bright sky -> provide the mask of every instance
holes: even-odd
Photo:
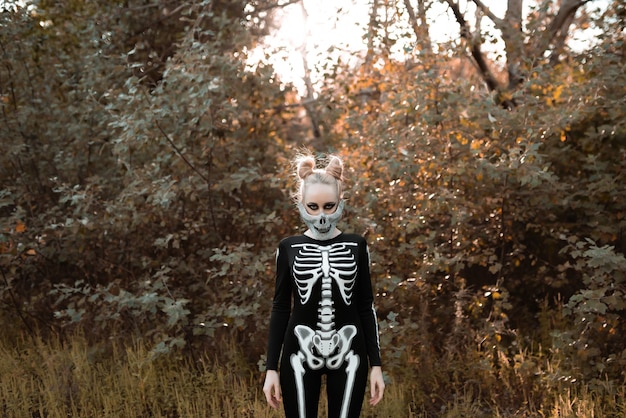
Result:
[[[251,63],[258,62],[266,54],[268,62],[272,63],[283,81],[293,83],[303,95],[305,91],[303,79],[304,71],[302,56],[299,50],[306,44],[307,60],[312,73],[313,82],[323,76],[325,66],[341,57],[341,61],[356,64],[362,57],[366,50],[366,41],[362,37],[367,31],[371,1],[357,0],[302,0],[303,3],[295,3],[277,11],[276,17],[279,27],[272,36],[267,39],[267,45],[252,52],[249,59]],[[431,39],[434,45],[459,38],[459,26],[453,19],[448,6],[442,2],[434,2],[428,12]],[[410,49],[412,38],[408,36],[402,39],[400,34],[412,32],[408,26],[408,18],[403,16],[403,27],[398,26],[394,32],[400,39],[394,52],[394,58],[401,60],[406,48]],[[502,18],[506,10],[506,0],[482,0],[495,15]],[[474,20],[474,3],[469,0],[460,0],[461,10],[466,12],[466,19],[471,25]],[[501,44],[493,44],[486,42],[483,49],[488,52],[496,53],[503,48]],[[483,31],[493,30],[493,26],[488,18],[484,17],[482,21]],[[596,0],[592,3],[606,6],[611,0]],[[302,11],[303,4],[309,18],[304,18]],[[398,1],[401,6],[405,3]]]
[[[308,64],[312,71],[313,82],[317,76],[324,73],[324,65],[335,61],[340,57],[343,62],[356,64],[362,59],[367,47],[367,41],[363,39],[370,17],[371,1],[355,0],[302,0],[308,16],[305,20],[301,3],[295,3],[277,11],[276,21],[280,23],[278,29],[266,41],[268,45],[253,52],[249,62],[257,62],[265,54],[269,54],[268,61],[272,63],[283,81],[294,83],[302,95],[305,90],[303,79],[304,73],[302,56],[299,50],[306,44]],[[435,44],[458,38],[459,29],[457,23],[449,21],[448,7],[435,1],[428,14],[431,20],[431,39]],[[487,0],[485,1],[496,15],[503,16],[507,2],[501,0]],[[394,57],[401,60],[404,53],[403,46],[407,46],[412,39],[406,38],[408,42],[398,42]],[[397,27],[398,33],[411,31],[405,18],[406,27]]]
[[[363,59],[368,42],[362,38],[367,31],[372,0],[301,0],[301,1],[276,10],[277,29],[266,41],[266,45],[249,52],[248,61],[251,66],[263,60],[272,64],[283,81],[293,83],[301,94],[305,93],[303,60],[300,50],[306,46],[308,64],[313,82],[324,77],[325,68],[338,60],[355,66]],[[459,38],[459,28],[452,16],[447,4],[441,0],[433,2],[427,13],[430,20],[430,38],[435,45]],[[403,26],[398,25],[392,35],[400,38],[393,52],[395,59],[402,60],[406,49],[410,50],[413,39],[407,16],[399,18]],[[507,2],[503,0],[483,0],[493,13],[500,18],[504,17]],[[581,49],[595,34],[590,30],[586,30],[570,41],[570,46]],[[474,21],[474,3],[470,0],[459,0],[461,8],[470,24]],[[502,50],[502,44],[485,42],[483,50],[496,54]],[[18,4],[26,4],[25,0],[0,0],[0,10]],[[593,0],[589,5],[607,8],[612,0]],[[490,20],[484,16],[482,23],[484,32],[494,31]],[[404,2],[398,0],[397,3],[403,11]],[[308,15],[305,20],[302,4]],[[532,0],[525,0],[525,4],[532,4]],[[402,38],[402,33],[408,33],[406,37]]]

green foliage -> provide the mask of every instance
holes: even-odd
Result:
[[[375,80],[381,97],[364,100],[357,94],[334,97],[348,110],[336,125],[336,136],[348,138],[341,151],[354,163],[356,182],[350,201],[356,212],[354,229],[368,231],[373,250],[382,317],[393,312],[395,324],[391,337],[392,352],[416,351],[455,352],[475,343],[483,357],[494,366],[503,360],[491,350],[511,361],[536,342],[555,344],[553,354],[560,359],[567,342],[541,339],[541,334],[568,335],[591,356],[592,365],[577,371],[577,379],[619,379],[624,342],[616,342],[623,331],[622,284],[612,283],[598,289],[586,279],[624,270],[614,259],[624,253],[624,163],[624,90],[606,88],[616,80],[623,84],[623,55],[615,54],[612,45],[607,44],[572,61],[572,65],[539,68],[514,97],[519,106],[512,111],[502,109],[491,97],[476,93],[471,81],[454,80],[454,84],[432,77],[433,64],[426,62],[404,72],[389,62],[384,69],[358,75],[351,84],[357,93],[365,80]],[[542,301],[547,299],[553,316],[566,307],[565,315],[582,316],[595,296],[597,308],[612,302],[609,316],[599,312],[593,317],[601,336],[576,337],[583,329],[566,320],[542,324],[549,330],[537,329]],[[562,236],[572,237],[571,245],[584,246],[590,238],[602,249],[578,258],[576,269],[564,259]],[[563,364],[563,377],[571,376],[573,364]],[[567,306],[558,305],[561,300],[570,301]]]
[[[126,18],[135,9],[101,5],[80,12],[103,19],[100,26],[78,19],[65,23],[76,10],[42,4],[35,19],[22,9],[3,15],[7,28],[2,42],[6,47],[3,78],[11,81],[1,136],[12,139],[2,160],[4,184],[11,185],[3,191],[3,271],[6,284],[1,297],[19,312],[25,327],[57,330],[61,327],[91,328],[94,338],[112,333],[143,335],[153,341],[157,353],[192,341],[216,347],[226,326],[255,342],[258,351],[265,335],[253,332],[256,327],[263,329],[264,318],[258,315],[260,294],[271,294],[269,273],[275,243],[268,234],[286,235],[282,213],[287,207],[283,182],[275,179],[275,163],[281,143],[276,137],[282,117],[270,108],[284,103],[284,92],[272,83],[273,74],[262,67],[255,72],[247,71],[239,53],[228,44],[244,45],[250,39],[238,20],[208,2],[184,6],[185,24],[177,28],[176,49],[160,68],[159,83],[140,75],[144,64],[136,63],[136,48],[125,52],[108,33],[124,29],[105,18],[107,12]],[[69,39],[54,31],[57,26],[80,32],[82,37]],[[66,73],[47,69],[69,67],[82,69],[73,79]],[[233,270],[233,250],[239,249],[238,270]],[[42,47],[51,52],[40,58],[36,51]],[[25,38],[22,44],[10,43],[11,38]],[[23,308],[17,300],[31,299]],[[13,71],[18,63],[27,71]],[[35,115],[45,105],[47,114]],[[270,106],[269,110],[259,108],[258,103]],[[271,145],[266,138],[276,138]]]
[[[563,353],[568,362],[567,366],[572,374],[567,376],[574,379],[581,377],[596,376],[617,380],[626,366],[626,349],[623,345],[621,336],[625,330],[622,314],[626,309],[626,258],[621,254],[615,254],[614,247],[606,245],[599,248],[593,240],[579,241],[570,236],[568,245],[561,251],[572,258],[565,262],[561,269],[575,271],[581,275],[583,285],[580,290],[570,297],[564,308],[564,314],[571,318],[572,324],[570,328],[554,333],[554,348]],[[595,378],[594,385],[602,386],[604,379]]]

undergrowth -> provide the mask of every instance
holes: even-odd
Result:
[[[173,354],[155,357],[147,347],[139,341],[124,342],[112,340],[96,345],[90,345],[80,336],[67,341],[45,341],[28,337],[16,342],[0,341],[0,417],[239,417],[262,418],[281,417],[283,412],[271,410],[266,404],[261,390],[263,375],[246,361],[235,343],[224,348],[226,353],[207,353],[194,359]],[[496,404],[495,395],[497,386],[515,385],[515,381],[507,377],[517,373],[512,369],[500,375],[509,381],[495,382],[486,380],[480,383],[481,376],[478,372],[474,381],[468,379],[456,393],[444,393],[443,389],[455,386],[442,380],[451,367],[462,368],[463,364],[443,363],[437,367],[424,367],[421,374],[418,366],[414,372],[387,376],[389,381],[383,402],[374,408],[364,404],[362,417],[551,417],[619,417],[626,412],[624,401],[625,387],[617,388],[601,396],[587,388],[579,388],[555,386],[542,394],[543,404],[513,409],[503,401],[501,407]],[[468,363],[467,370],[459,370],[456,377],[449,375],[450,380],[468,374],[473,366]],[[319,416],[325,416],[326,409],[322,398]],[[439,406],[437,412],[430,405],[434,401]],[[526,390],[546,391],[545,387]]]

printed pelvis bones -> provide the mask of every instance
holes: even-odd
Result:
[[[332,285],[334,281],[345,304],[350,306],[357,268],[354,257],[348,246],[356,246],[356,243],[339,243],[327,246],[313,244],[298,244],[294,247],[300,247],[299,253],[296,257],[293,269],[296,284],[301,303],[306,304],[309,300],[315,283],[321,280],[321,296],[318,309],[318,320],[316,330],[304,325],[295,326],[294,332],[300,347],[299,351],[291,355],[290,362],[294,370],[300,415],[304,418],[304,389],[303,378],[306,372],[305,363],[312,370],[317,370],[323,367],[334,370],[339,368],[347,361],[346,370],[347,377],[342,404],[341,417],[345,417],[347,414],[354,382],[360,359],[351,349],[351,343],[357,332],[355,325],[346,325],[336,330],[334,321],[335,315],[334,302],[332,296]]]

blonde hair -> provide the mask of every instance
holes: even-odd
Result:
[[[296,174],[299,183],[298,188],[293,197],[296,202],[302,202],[307,186],[314,184],[324,184],[331,185],[335,187],[339,198],[342,198],[343,192],[343,162],[337,155],[331,155],[327,157],[327,163],[325,168],[316,168],[316,160],[311,154],[299,155],[295,160]]]

